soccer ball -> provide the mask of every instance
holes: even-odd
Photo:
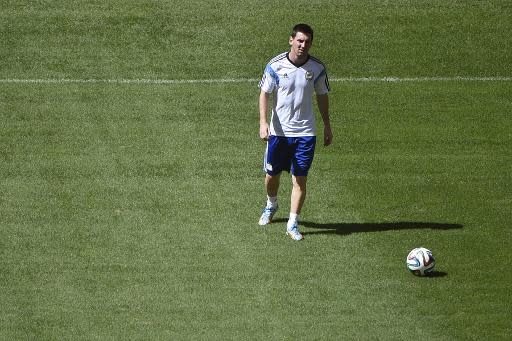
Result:
[[[433,271],[435,264],[435,258],[430,250],[422,247],[411,250],[408,255],[406,261],[407,269],[415,275],[420,276],[425,276],[429,275]]]

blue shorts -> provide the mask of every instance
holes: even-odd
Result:
[[[296,176],[307,176],[313,160],[316,142],[316,136],[294,137],[270,136],[268,140],[264,160],[264,169],[268,175],[277,175],[284,171],[290,172]]]

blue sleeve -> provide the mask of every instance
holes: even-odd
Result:
[[[259,84],[259,87],[264,91],[270,94],[279,83],[279,78],[278,74],[274,71],[270,65],[269,63],[266,67],[261,80]]]

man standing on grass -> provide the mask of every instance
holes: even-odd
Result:
[[[308,171],[312,164],[316,142],[316,127],[313,109],[313,94],[316,94],[317,103],[324,125],[324,146],[330,145],[333,137],[329,118],[329,103],[328,99],[329,85],[325,66],[317,59],[308,54],[313,40],[313,31],[311,27],[305,24],[297,24],[293,29],[289,39],[290,51],[281,54],[272,59],[267,65],[259,85],[261,90],[259,100],[260,124],[259,136],[262,140],[267,141],[267,146],[264,161],[264,168],[266,172],[265,187],[267,194],[267,203],[259,221],[259,225],[266,225],[270,223],[278,208],[277,198],[281,172],[285,171],[292,172],[292,187],[290,211],[286,232],[293,240],[302,240],[303,236],[298,229],[298,218],[306,196],[306,186]],[[267,122],[270,94],[273,94],[273,101],[270,126]]]

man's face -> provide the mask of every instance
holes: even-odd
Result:
[[[291,47],[291,52],[300,58],[303,58],[307,56],[309,52],[309,50],[312,44],[311,37],[308,35],[301,32],[297,32],[295,36],[296,37],[290,37],[289,43]]]

